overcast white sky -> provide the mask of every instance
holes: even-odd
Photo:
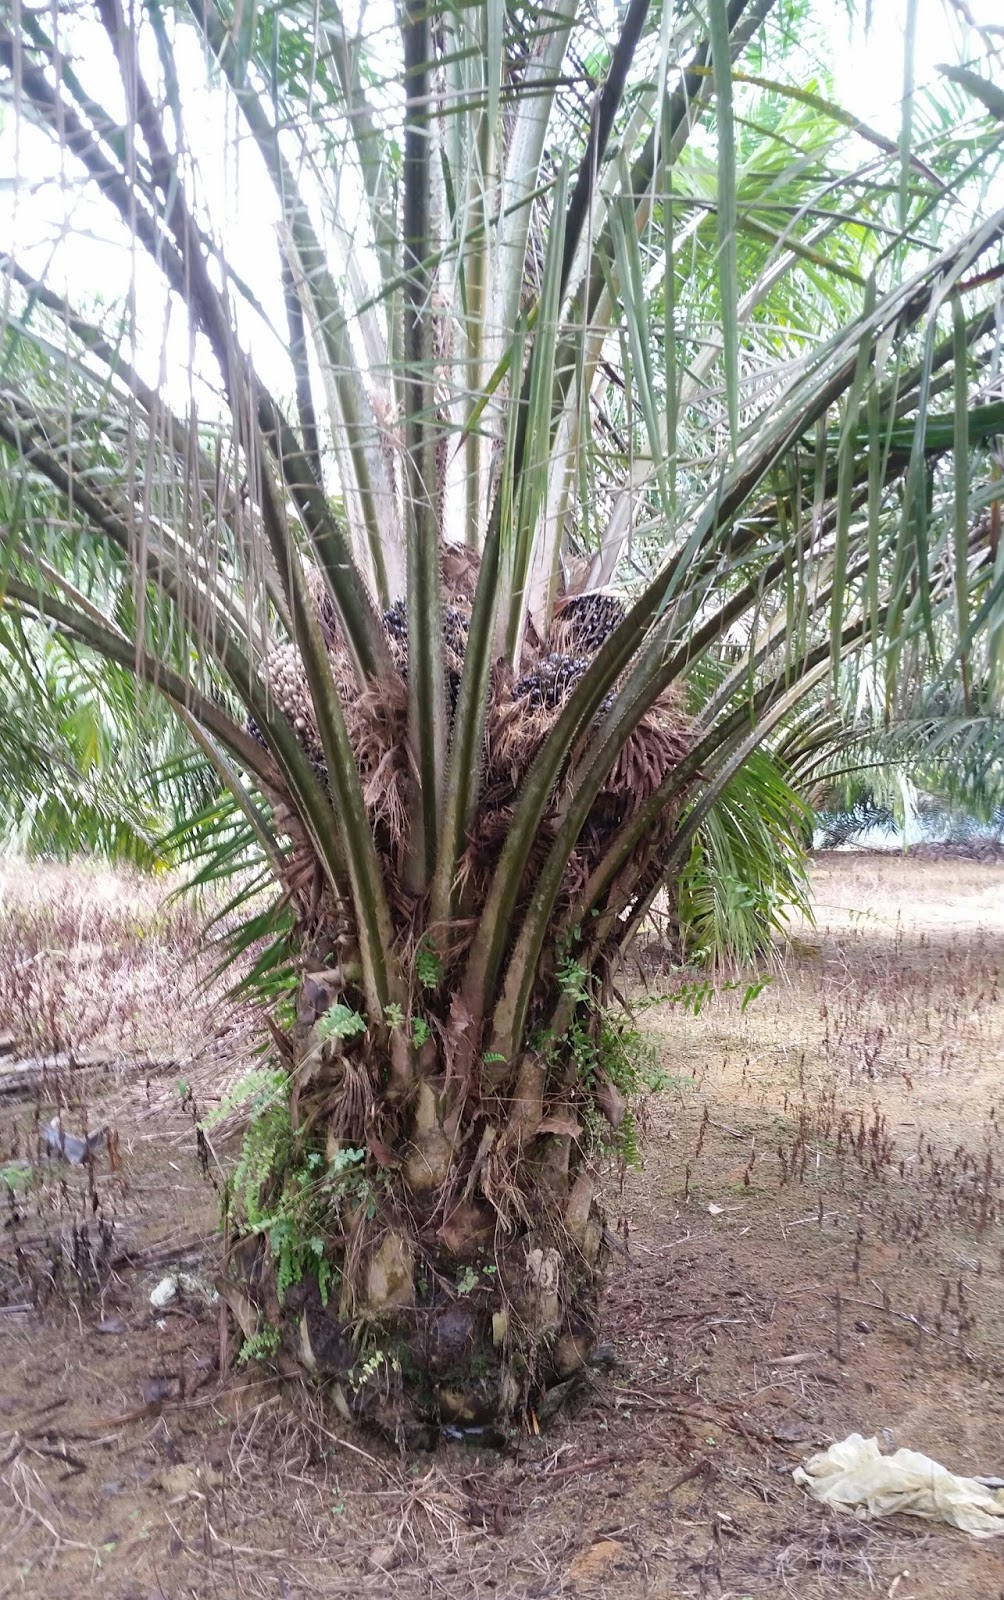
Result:
[[[859,0],[855,22],[851,23],[840,0],[817,0],[818,10],[832,9],[831,30],[834,48],[831,66],[834,74],[837,99],[864,120],[895,138],[901,125],[904,60],[904,34],[909,0],[873,0],[871,25],[866,37],[864,27],[864,4]],[[918,88],[936,83],[938,63],[956,64],[977,53],[975,38],[967,32],[962,16],[966,11],[979,26],[1004,25],[1004,0],[966,0],[956,8],[949,0],[918,0],[914,66]]]

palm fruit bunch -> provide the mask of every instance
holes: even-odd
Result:
[[[589,666],[588,658],[581,656],[571,656],[561,652],[553,652],[539,658],[530,669],[513,684],[511,693],[514,700],[525,700],[531,709],[556,708]]]
[[[613,630],[623,619],[626,613],[623,602],[612,594],[597,591],[570,596],[562,601],[555,615],[550,634],[551,643],[563,652],[574,655],[594,655],[600,650]]]
[[[561,703],[589,666],[590,661],[625,615],[625,609],[621,601],[611,594],[593,592],[567,597],[560,603],[546,641],[550,653],[542,655],[513,685],[511,693],[514,700],[526,700],[532,709],[554,709]]]
[[[446,677],[450,698],[451,708],[455,709],[466,649],[470,620],[469,612],[453,604],[446,604],[443,615]],[[406,600],[399,598],[383,614],[382,620],[396,664],[403,677],[407,680],[408,664],[408,621]]]
[[[466,611],[451,604],[445,607],[444,618],[445,667],[451,706],[455,710],[459,692],[461,676],[466,650],[471,615]]]
[[[306,570],[307,586],[327,648],[332,649],[339,631],[336,610],[326,583],[320,571],[316,567],[310,566]]]
[[[591,592],[563,599],[556,613],[546,642],[550,652],[543,655],[514,683],[511,693],[514,700],[525,700],[532,709],[554,709],[561,703],[589,666],[590,661],[626,614],[621,600],[607,593]]]
[[[321,781],[326,782],[326,767],[308,682],[300,655],[294,643],[271,645],[258,673],[267,690],[269,699],[291,724],[303,750]],[[262,743],[260,731],[251,719],[247,730]]]
[[[384,629],[392,645],[398,646],[406,652],[408,643],[408,626],[407,603],[403,598],[398,598],[393,603],[390,608],[384,611],[382,619]]]
[[[588,669],[590,661],[625,615],[625,605],[611,593],[590,592],[561,599],[541,654],[529,664],[507,693],[514,711],[555,711]],[[273,703],[288,718],[307,756],[321,780],[326,782],[326,768],[305,671],[295,645],[288,643],[270,647],[259,673]],[[451,709],[456,708],[470,625],[470,601],[477,569],[459,560],[465,551],[448,546],[444,548],[444,601],[443,618],[444,664]],[[398,598],[382,613],[382,624],[397,668],[406,681],[408,674],[408,615],[406,599]],[[328,649],[337,655],[338,622],[322,573],[311,567],[307,574],[309,590]],[[263,744],[258,726],[249,718],[248,731]]]

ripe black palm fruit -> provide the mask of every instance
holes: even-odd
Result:
[[[383,614],[383,624],[385,632],[392,641],[406,648],[408,639],[408,618],[406,601],[402,598],[398,598],[393,603]]]
[[[588,658],[558,653],[552,653],[539,659],[531,669],[514,683],[512,690],[512,699],[526,699],[531,708],[553,708],[560,704],[589,666]]]
[[[466,649],[470,620],[469,614],[450,604],[445,610],[444,619],[444,635],[447,649],[453,651],[463,659]]]
[[[408,619],[406,601],[399,597],[383,614],[382,619],[383,627],[389,643],[393,661],[404,680],[408,679]]]
[[[455,710],[459,693],[462,669],[466,653],[470,620],[469,613],[449,604],[444,612],[444,633],[446,676],[451,708]]]
[[[587,593],[570,597],[564,602],[556,619],[563,644],[569,650],[593,655],[601,648],[612,631],[623,619],[626,613],[623,603],[613,595],[602,593]]]
[[[450,698],[451,709],[455,709],[467,644],[470,618],[466,611],[451,604],[445,607],[443,617],[446,680]],[[408,618],[406,601],[400,597],[383,614],[383,625],[391,645],[396,664],[406,681],[408,674]]]
[[[328,779],[326,763],[316,753],[318,747],[306,745],[300,730],[296,729],[298,740],[305,748],[305,753],[315,774],[322,786],[326,788]],[[246,719],[246,730],[250,737],[263,749],[268,750],[269,746],[254,716],[248,715]]]

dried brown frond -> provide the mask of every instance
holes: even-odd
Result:
[[[332,654],[332,668],[345,716],[347,732],[355,754],[367,808],[374,824],[385,826],[392,851],[398,852],[406,845],[407,823],[406,799],[407,757],[405,736],[407,697],[403,680],[378,688],[369,685],[361,690],[349,663],[339,654]]]
[[[504,692],[492,699],[486,723],[485,794],[482,801],[491,804],[491,794],[494,789],[508,800],[515,792],[557,719],[560,707],[531,707],[526,700],[514,699]]]
[[[458,605],[466,601],[469,607],[474,597],[481,560],[480,552],[465,544],[444,542],[441,554],[441,568],[444,594]]]

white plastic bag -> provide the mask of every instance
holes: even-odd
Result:
[[[995,1493],[975,1479],[957,1476],[927,1456],[903,1448],[884,1456],[876,1439],[854,1434],[794,1470],[794,1480],[816,1499],[866,1520],[902,1513],[942,1521],[980,1538],[1004,1534],[1004,1492]]]

